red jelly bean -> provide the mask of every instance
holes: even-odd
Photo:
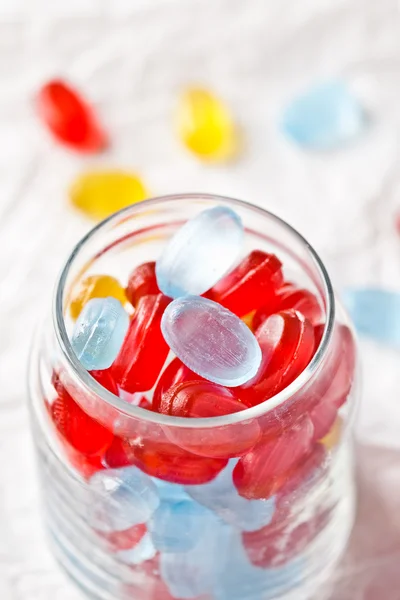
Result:
[[[156,295],[160,293],[157,282],[155,272],[155,262],[147,262],[149,263],[144,263],[136,267],[132,272],[129,278],[125,292],[128,300],[133,306],[136,306],[142,297],[148,295]]]
[[[299,313],[293,310],[278,313],[270,316],[258,330],[256,336],[262,351],[262,363],[256,377],[240,388],[240,396],[249,400],[252,405],[257,404],[269,398],[289,385],[307,366],[313,355],[315,345],[313,328],[310,322]]]
[[[99,124],[92,108],[84,101],[80,95],[67,84],[60,80],[53,80],[44,85],[39,92],[37,99],[37,110],[40,117],[57,140],[81,152],[98,152],[106,146],[108,141],[106,136]]]
[[[252,323],[253,330],[256,330],[265,321],[267,317],[276,312],[293,309],[299,312],[310,321],[313,325],[319,322],[323,316],[321,307],[315,295],[306,289],[299,289],[292,285],[284,285],[277,293],[275,299],[259,308],[254,315]]]
[[[233,480],[240,495],[249,499],[266,499],[278,491],[285,481],[285,475],[301,461],[305,459],[311,451],[314,426],[309,417],[305,417],[291,428],[283,432],[279,436],[261,440],[253,449],[240,459],[233,472]]]
[[[90,371],[90,375],[101,385],[109,391],[114,394],[118,396],[118,387],[113,377],[111,368],[106,369]]]
[[[171,388],[177,384],[192,380],[205,380],[192,371],[177,358],[174,358],[171,362],[165,369],[160,377],[154,392],[153,399],[153,406],[155,407],[159,406],[163,395]],[[155,410],[159,410],[156,407]]]
[[[162,334],[160,325],[162,315],[166,307],[171,300],[163,294],[143,296],[139,301],[120,352],[112,367],[112,373],[119,386],[124,390],[130,393],[149,390],[154,386],[170,350]]]
[[[68,393],[59,381],[56,385],[57,397],[51,406],[51,417],[57,429],[61,435],[75,450],[84,455],[89,456],[101,455],[112,442],[113,436],[112,432],[107,429],[84,412]]]
[[[282,264],[275,255],[266,253],[260,250],[254,250],[232,271],[218,282],[211,290],[215,300],[236,314],[241,317],[265,304],[275,296],[275,291],[283,284]]]

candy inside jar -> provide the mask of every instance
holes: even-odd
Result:
[[[105,248],[88,247],[83,263],[65,271],[57,299],[68,362],[56,351],[50,360],[52,375],[46,385],[44,424],[57,447],[58,459],[71,474],[59,483],[60,503],[70,515],[68,496],[77,485],[76,510],[99,559],[96,570],[117,573],[114,597],[124,599],[137,588],[145,598],[244,599],[284,598],[295,590],[305,595],[327,577],[344,548],[352,518],[350,443],[342,436],[353,405],[355,373],[355,345],[345,317],[334,318],[332,289],[319,260],[293,231],[273,217],[244,204],[204,197],[197,201],[174,199],[144,203],[141,223],[140,207],[121,214],[117,223],[107,225]],[[79,528],[58,519],[56,527],[86,558],[84,545],[79,548]],[[332,550],[324,566],[317,563],[327,546]],[[266,228],[257,233],[263,217]]]

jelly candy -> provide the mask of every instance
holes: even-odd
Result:
[[[326,471],[327,455],[325,447],[322,444],[318,443],[312,447],[312,451],[307,457],[288,472],[286,480],[281,487],[277,495],[277,512],[282,513],[282,509],[288,507],[290,511],[296,498],[301,498],[301,502],[304,503],[304,496],[317,482],[321,480]]]
[[[126,296],[130,303],[135,307],[138,303],[140,298],[147,295],[157,295],[160,291],[157,282],[155,272],[155,262],[149,262],[137,266],[130,274],[126,291]]]
[[[271,302],[259,308],[254,315],[252,325],[254,332],[266,319],[266,318],[276,312],[291,309],[298,311],[314,325],[322,320],[322,309],[315,295],[306,289],[299,289],[294,286],[289,286],[285,285],[276,293],[276,302]]]
[[[256,336],[262,351],[262,361],[261,366],[256,376],[239,390],[238,394],[252,404],[257,404],[276,394],[287,386],[305,369],[314,354],[314,331],[311,323],[295,310],[289,310],[272,315],[266,319],[262,326],[257,331]]]
[[[268,524],[271,520],[273,516],[275,508],[275,498],[273,497],[267,500],[248,500],[239,495],[234,485],[232,477],[233,470],[237,463],[237,459],[231,459],[224,470],[219,473],[215,479],[209,483],[198,486],[194,485],[186,488],[189,495],[199,503],[202,504],[214,512],[222,519],[235,527],[245,531],[252,531],[257,530]]]
[[[129,318],[120,302],[113,297],[106,298],[93,298],[86,303],[75,325],[71,340],[71,344],[78,359],[86,370],[98,370],[107,369],[111,366],[119,352],[128,329],[129,323]]]
[[[118,280],[111,276],[107,275],[93,275],[87,277],[80,282],[78,289],[74,290],[73,296],[69,305],[70,314],[73,319],[77,319],[83,308],[88,301],[93,298],[101,298],[112,297],[118,299],[123,305],[126,301],[125,292]]]
[[[135,174],[122,171],[94,171],[83,173],[77,177],[70,188],[69,195],[72,205],[94,220],[102,220],[114,213],[133,204],[140,202],[148,197],[148,193],[140,178]]]
[[[177,118],[178,133],[182,141],[188,149],[201,159],[208,160],[225,160],[230,158],[237,152],[238,142],[236,130],[230,114],[226,106],[210,92],[204,89],[196,88],[188,88],[181,97],[178,109]]]
[[[114,436],[112,442],[105,452],[102,462],[106,468],[116,469],[117,468],[128,466],[132,464],[128,457],[124,444],[124,440],[118,436]]]
[[[90,375],[101,385],[106,389],[118,397],[118,387],[112,376],[111,369],[105,369],[103,370],[96,370],[90,371]]]
[[[168,354],[168,347],[161,332],[160,325],[162,314],[171,300],[159,293],[158,295],[145,296],[140,299],[130,325],[122,347],[113,365],[113,374],[120,388],[130,393],[150,390],[154,385],[165,362]]]
[[[173,483],[168,482],[154,477],[152,479],[156,486],[161,500],[174,503],[179,503],[191,499],[186,491],[184,486],[179,484]]]
[[[196,543],[198,539],[202,534],[205,526],[209,511],[191,500],[186,500],[174,503],[167,501],[163,501],[148,522],[148,528],[154,545],[157,550],[161,552],[171,552],[176,553],[185,552],[191,549]]]
[[[161,323],[162,332],[170,348],[186,366],[209,381],[230,387],[236,386],[246,382],[257,373],[261,360],[261,351],[257,341],[252,333],[244,323],[233,314],[216,303],[205,298],[192,296],[188,296],[173,301],[164,312]]]
[[[55,381],[55,387],[58,395],[50,407],[50,413],[53,421],[57,429],[63,438],[67,442],[76,450],[81,454],[89,456],[102,454],[112,442],[113,436],[112,432],[107,429],[84,412],[78,404],[73,399],[59,381]]]
[[[168,296],[175,298],[188,295],[200,295],[208,291],[230,268],[239,254],[243,244],[244,230],[240,217],[232,210],[224,206],[217,206],[203,211],[183,225],[170,240],[156,264],[156,273],[158,285],[161,291]]]
[[[200,376],[192,371],[177,358],[174,358],[171,362],[165,369],[159,379],[153,395],[153,406],[156,407],[160,405],[161,399],[164,393],[177,384],[192,380],[201,380]]]
[[[362,289],[350,288],[344,291],[343,298],[344,303],[348,311],[358,332],[362,335],[396,348],[400,348],[400,293],[393,292],[388,290],[376,288],[368,288]]]
[[[91,524],[96,530],[105,532],[126,530],[133,526],[147,521],[159,506],[159,496],[154,482],[144,473],[135,467],[130,466],[118,469],[110,469],[96,473],[89,481],[89,485],[92,496],[92,502],[90,518]]]
[[[140,542],[147,532],[147,526],[143,523],[134,525],[128,529],[108,532],[97,532],[101,537],[107,541],[112,552],[116,552],[119,550],[127,550],[136,546]]]
[[[93,109],[86,104],[82,97],[67,84],[60,80],[53,80],[44,85],[39,92],[37,99],[37,109],[39,116],[57,140],[76,150],[84,152],[97,152],[102,150],[108,143],[107,137],[99,125]]]
[[[232,271],[217,283],[212,289],[215,300],[239,316],[242,317],[265,304],[275,297],[275,292],[283,284],[282,264],[275,255],[266,253],[260,250],[254,250]]]
[[[281,124],[282,131],[293,141],[306,148],[320,150],[333,148],[352,139],[362,131],[366,123],[365,114],[359,103],[342,81],[329,81],[314,86],[304,94],[294,99],[287,107],[284,112]]]
[[[176,384],[163,394],[158,404],[153,404],[153,408],[158,412],[175,416],[190,418],[201,418],[219,416],[243,410],[248,407],[237,398],[233,392],[221,386],[205,381],[194,380]]]
[[[240,495],[249,499],[266,499],[275,493],[284,484],[284,476],[302,460],[304,460],[311,451],[314,428],[310,418],[306,416],[292,427],[276,437],[267,438],[262,440],[250,451],[240,459],[233,472],[233,481]]]
[[[157,553],[157,551],[154,546],[150,535],[147,532],[138,543],[133,547],[129,549],[120,550],[114,554],[122,563],[133,565],[137,565],[142,563],[155,557]]]

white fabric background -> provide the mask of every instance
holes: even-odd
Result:
[[[400,17],[398,0],[131,0],[0,0],[0,385],[0,598],[6,600],[78,600],[80,596],[55,565],[46,548],[39,515],[36,479],[26,406],[26,363],[32,330],[49,305],[54,279],[70,248],[91,224],[67,207],[66,188],[74,174],[90,165],[116,165],[132,168],[142,174],[153,194],[187,191],[206,191],[245,198],[278,213],[301,231],[322,255],[338,288],[345,285],[371,283],[400,288],[400,242],[392,220],[400,204],[399,138],[400,128]],[[334,600],[400,600],[400,449],[399,354],[363,342],[364,392],[357,427],[360,480],[360,508],[355,532],[333,596]],[[277,118],[284,102],[316,79],[336,76],[347,78],[371,116],[367,132],[354,144],[330,154],[307,154],[288,144],[277,132]],[[178,89],[187,82],[201,83],[215,89],[230,105],[245,133],[246,149],[240,161],[229,167],[203,167],[184,152],[172,133],[171,115]],[[32,98],[41,82],[57,73],[67,77],[80,86],[96,104],[113,138],[113,147],[106,155],[82,159],[54,145],[43,132],[32,109]]]

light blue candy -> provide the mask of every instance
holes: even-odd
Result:
[[[135,467],[125,467],[118,469],[111,469],[100,471],[93,475],[89,482],[91,493],[90,519],[92,527],[99,531],[108,532],[125,530],[135,525],[146,522],[158,507],[160,502],[157,489],[150,477]]]
[[[122,305],[117,299],[110,297],[106,298],[94,298],[88,301],[81,312],[76,322],[71,340],[72,347],[78,359],[87,370],[102,370],[110,367],[118,355],[129,326],[129,317]]]
[[[400,348],[400,293],[392,292],[387,290],[376,288],[348,288],[343,294],[343,300],[346,307],[358,332],[362,335],[374,339],[379,342],[398,348]]]
[[[284,134],[300,145],[312,149],[329,149],[339,145],[357,136],[364,128],[366,121],[364,112],[358,101],[351,93],[345,84],[339,81],[331,81],[316,85],[303,94],[293,100],[284,111],[281,124],[281,128]]]
[[[125,550],[120,550],[114,554],[119,560],[127,564],[135,565],[140,564],[145,561],[153,558],[157,553],[157,551],[153,544],[151,537],[147,532],[135,547]]]
[[[222,519],[235,527],[244,531],[255,531],[267,525],[271,522],[275,509],[275,497],[272,497],[267,500],[247,500],[239,495],[234,485],[232,477],[233,470],[239,459],[231,459],[225,469],[219,473],[217,477],[210,482],[202,485],[187,486],[187,493],[198,502],[212,510]]]
[[[172,350],[181,361],[194,372],[211,381],[229,387],[239,386],[255,376],[261,363],[261,349],[254,335],[244,322],[231,312],[217,303],[205,298],[194,296],[189,296],[175,300],[168,305],[162,317],[161,328],[165,339]]]
[[[219,206],[205,210],[184,224],[169,241],[156,264],[156,275],[159,288],[166,295],[173,298],[188,295],[201,295],[213,286],[230,268],[238,257],[243,245],[244,233],[242,222],[240,218],[232,209],[222,206]]]
[[[150,477],[156,486],[161,501],[166,501],[176,503],[181,502],[187,500],[191,500],[183,485],[165,481],[154,477]]]
[[[162,502],[149,521],[147,525],[150,534],[155,548],[161,552],[169,552],[178,553],[188,551],[196,545],[197,541],[202,534],[209,518],[209,511],[192,500],[175,503],[166,501]]]

